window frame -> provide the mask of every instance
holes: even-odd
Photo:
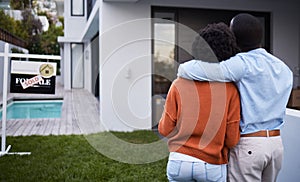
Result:
[[[79,1],[83,2],[81,3],[82,5],[82,12],[80,13],[75,13],[73,8],[74,6],[73,5],[77,3],[74,3],[75,0],[71,0],[71,16],[81,16],[79,17],[84,16],[85,16],[85,5],[84,0],[76,0],[76,1],[80,2]]]

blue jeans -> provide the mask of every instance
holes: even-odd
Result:
[[[213,182],[226,182],[227,174],[227,168],[226,164],[220,165],[216,165],[203,162],[188,162],[177,160],[169,160],[167,166],[167,175],[168,179],[170,182],[183,181],[192,181]]]

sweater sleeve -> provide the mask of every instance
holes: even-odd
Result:
[[[178,100],[179,98],[176,87],[175,88],[174,81],[173,84],[171,86],[167,96],[163,113],[161,118],[159,122],[158,129],[160,134],[166,137],[170,137],[170,134],[175,131],[177,121],[178,111]]]
[[[227,124],[225,141],[225,145],[229,148],[231,148],[235,146],[238,142],[240,138],[240,131],[239,127],[240,121],[240,99],[239,94],[235,86],[233,84],[231,89],[232,95],[231,99],[230,97],[228,112]]]

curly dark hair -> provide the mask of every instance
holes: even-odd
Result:
[[[234,35],[226,24],[222,22],[221,22],[219,23],[208,24],[207,26],[200,30],[199,35],[196,39],[193,44],[193,55],[197,60],[197,57],[203,57],[203,55],[198,55],[201,54],[206,54],[208,53],[204,52],[202,47],[205,46],[202,39],[200,38],[203,38],[209,46],[215,55],[218,61],[226,60],[227,59],[233,56],[239,52],[241,51],[237,45],[236,40]],[[199,49],[202,49],[202,51],[199,51]]]

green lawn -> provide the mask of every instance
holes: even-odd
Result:
[[[167,181],[165,173],[166,171],[167,157],[155,162],[144,164],[131,164],[119,162],[106,157],[96,150],[86,139],[88,137],[81,135],[70,135],[68,136],[37,136],[15,137],[7,137],[7,144],[12,145],[11,152],[31,152],[31,155],[24,156],[12,155],[7,155],[0,157],[0,181],[46,181],[113,181]],[[114,135],[123,140],[132,143],[150,143],[159,140],[157,136],[150,131],[137,131],[132,133],[113,132]],[[103,133],[90,136],[94,137],[102,137]]]

